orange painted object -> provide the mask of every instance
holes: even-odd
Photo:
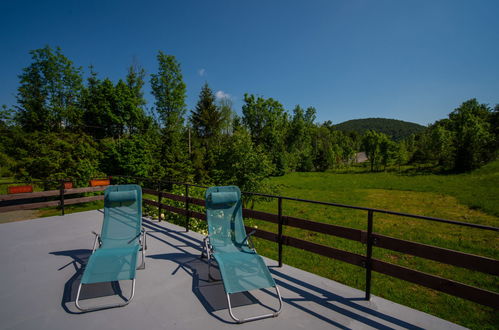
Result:
[[[73,183],[71,182],[64,182],[64,189],[72,189],[73,187]]]
[[[108,179],[96,179],[94,180],[90,180],[90,186],[94,187],[99,186],[105,186],[110,185],[110,180]]]
[[[12,186],[8,187],[8,194],[27,193],[32,193],[33,191],[33,186],[29,185],[24,185],[22,186]]]

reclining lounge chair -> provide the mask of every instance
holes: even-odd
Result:
[[[216,261],[218,265],[226,294],[230,316],[238,323],[279,316],[282,306],[282,300],[279,290],[261,256],[256,253],[251,238],[254,231],[247,236],[242,217],[241,192],[237,186],[227,186],[225,187],[210,187],[205,193],[208,228],[208,235],[204,241],[204,251],[208,259],[208,271],[210,279],[213,279],[210,272],[212,259]],[[271,288],[275,288],[279,301],[279,308],[272,313],[245,318],[236,318],[232,310],[230,295],[236,293],[259,289]]]
[[[142,262],[138,269],[145,269],[145,259],[146,240],[145,232],[142,228],[142,192],[139,185],[116,185],[108,187],[105,191],[104,206],[104,216],[102,228],[100,235],[94,232],[95,236],[93,251],[86,266],[78,289],[75,303],[78,309],[85,311],[90,311],[127,305],[133,298],[135,290],[135,281],[137,265],[137,253],[142,250]],[[82,286],[86,284],[121,281],[119,280],[132,280],[132,285],[130,298],[126,299],[124,303],[87,308],[81,306],[79,300]]]

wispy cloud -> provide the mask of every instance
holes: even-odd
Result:
[[[203,68],[199,69],[198,72],[199,76],[203,77],[204,76],[206,75],[206,70]]]
[[[221,90],[220,90],[216,92],[215,95],[217,99],[231,99],[231,95]]]

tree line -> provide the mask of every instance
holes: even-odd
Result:
[[[358,151],[365,151],[369,159],[369,170],[376,171],[412,163],[431,163],[443,170],[468,171],[478,167],[496,157],[499,143],[498,120],[499,105],[492,109],[474,99],[465,102],[445,119],[438,121],[421,132],[402,140],[396,141],[386,134],[371,130],[364,133],[339,131],[330,121],[316,123],[316,108],[297,106],[288,112],[278,100],[245,93],[240,116],[235,113],[230,98],[217,99],[207,82],[202,88],[195,108],[188,111],[186,103],[186,89],[180,65],[176,58],[161,51],[157,55],[157,71],[149,75],[137,65],[130,66],[125,77],[116,82],[101,76],[91,66],[85,79],[82,67],[78,67],[57,48],[46,47],[29,52],[33,61],[20,73],[15,106],[9,107],[4,105],[0,111],[0,176],[15,176],[20,179],[50,179],[57,180],[69,178],[83,184],[91,177],[106,175],[127,175],[211,184],[235,184],[248,191],[266,191],[270,189],[265,179],[292,171],[323,171],[351,166]],[[149,82],[154,98],[154,105],[147,107],[142,88]]]

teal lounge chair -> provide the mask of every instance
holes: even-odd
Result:
[[[210,279],[213,279],[210,272],[212,259],[216,261],[218,265],[226,294],[230,316],[238,323],[242,323],[259,319],[278,316],[282,308],[282,300],[279,290],[261,256],[256,253],[251,238],[254,231],[247,236],[242,217],[241,192],[237,186],[226,186],[224,187],[212,187],[208,188],[205,195],[208,226],[208,236],[205,238],[203,256],[205,252],[208,259],[208,272]],[[245,318],[237,318],[232,311],[230,295],[235,293],[268,288],[275,288],[279,301],[279,308],[272,313]]]
[[[145,232],[142,228],[142,192],[139,185],[116,185],[108,187],[105,191],[104,206],[104,217],[101,234],[93,232],[96,236],[92,253],[85,268],[77,293],[75,304],[81,311],[89,311],[115,307],[126,306],[133,298],[135,290],[135,282],[138,252],[142,250],[142,262],[138,269],[145,269],[145,261],[146,237]],[[130,298],[126,299],[124,303],[87,308],[81,306],[79,300],[82,286],[86,284],[121,281],[119,280],[132,280],[132,286]]]

